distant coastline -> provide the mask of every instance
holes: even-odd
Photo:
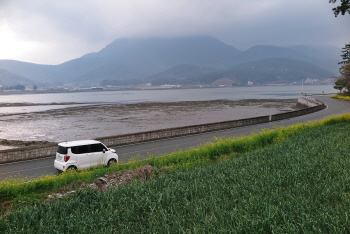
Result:
[[[134,86],[130,87],[112,88],[98,88],[94,87],[86,88],[55,88],[39,89],[34,91],[32,90],[6,90],[0,91],[0,95],[12,95],[31,94],[35,94],[58,93],[68,93],[91,92],[115,91],[130,91],[153,90],[167,90],[190,89],[204,89],[227,88],[251,87],[278,86],[301,86],[301,84],[268,84],[264,85],[252,85],[230,86],[213,86],[203,85],[193,86],[189,86],[173,87],[176,85],[160,86]],[[330,85],[332,84],[304,84],[304,86],[317,86]]]

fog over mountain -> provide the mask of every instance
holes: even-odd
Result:
[[[43,65],[10,60],[0,60],[0,69],[4,69],[16,75],[21,76],[41,85],[97,85],[106,80],[129,80],[149,81],[156,80],[160,84],[163,75],[166,79],[170,76],[179,76],[172,78],[184,79],[220,70],[225,71],[238,65],[250,62],[276,58],[285,58],[284,62],[293,64],[297,61],[303,61],[305,66],[315,66],[322,69],[314,77],[327,77],[337,73],[340,52],[339,48],[328,46],[319,47],[302,45],[289,47],[266,46],[258,45],[244,51],[239,50],[210,36],[193,36],[189,37],[159,38],[145,38],[117,39],[98,52],[86,54],[80,58],[68,61],[59,65]],[[253,72],[249,66],[239,69],[248,72]],[[177,74],[171,74],[178,65]],[[274,61],[278,63],[278,60],[270,60],[269,64]],[[318,74],[323,70],[323,75]]]

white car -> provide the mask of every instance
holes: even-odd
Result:
[[[70,170],[83,169],[88,168],[102,164],[107,165],[118,162],[118,156],[115,150],[107,148],[104,144],[98,141],[92,140],[82,140],[78,141],[74,141],[66,142],[59,143],[56,154],[56,158],[54,162],[54,166],[57,170],[61,171]]]

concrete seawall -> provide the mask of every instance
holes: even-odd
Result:
[[[94,139],[102,142],[109,147],[125,145],[169,138],[183,136],[227,129],[259,124],[268,122],[281,120],[295,117],[319,111],[325,108],[325,106],[322,102],[312,99],[302,97],[298,99],[298,105],[301,105],[307,108],[296,111],[292,111],[284,113],[237,120],[227,121],[197,125],[163,129],[143,132],[95,138]],[[28,147],[5,150],[0,151],[0,164],[3,163],[13,162],[54,156],[57,148],[57,143],[52,143],[42,146]]]

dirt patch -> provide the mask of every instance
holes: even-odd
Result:
[[[118,172],[114,172],[107,174],[103,177],[98,177],[100,178],[95,179],[93,183],[85,185],[83,184],[78,185],[78,184],[71,185],[61,188],[60,191],[65,191],[48,195],[46,201],[53,199],[62,198],[76,192],[75,190],[70,190],[74,187],[77,189],[86,189],[88,188],[93,189],[97,189],[101,191],[106,191],[104,190],[114,188],[124,184],[128,184],[134,180],[142,181],[146,181],[150,179],[153,172],[157,170],[156,168],[149,165],[144,166],[133,170],[127,170]]]
[[[12,202],[11,201],[8,201],[1,203],[1,213],[3,216],[6,215],[7,211],[9,211],[11,207]]]

